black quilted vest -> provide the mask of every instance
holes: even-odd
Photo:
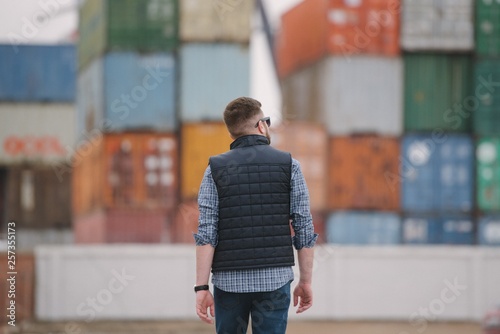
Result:
[[[258,135],[248,135],[236,139],[230,146],[231,150],[223,154],[209,158],[212,175],[217,187],[219,203],[218,243],[216,248],[212,265],[212,271],[248,269],[289,266],[295,265],[289,224],[290,206],[291,154],[271,148],[266,137]]]

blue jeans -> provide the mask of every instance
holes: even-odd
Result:
[[[252,320],[252,330],[253,334],[285,334],[287,325],[288,311],[290,304],[290,281],[282,287],[274,291],[266,292],[244,293],[229,293],[214,287],[215,316],[216,330],[217,334],[246,334],[250,315]]]

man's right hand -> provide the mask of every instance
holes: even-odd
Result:
[[[205,322],[209,324],[213,324],[213,318],[215,315],[214,304],[214,300],[212,295],[210,291],[206,290],[196,292],[196,312],[200,319]],[[208,309],[210,309],[210,316],[208,313]]]

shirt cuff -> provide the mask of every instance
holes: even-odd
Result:
[[[306,248],[310,248],[314,247],[319,235],[315,233],[312,236],[309,241],[302,240],[300,240],[305,238],[300,238],[296,236],[293,236],[292,239],[293,244],[295,248],[295,249],[299,250],[305,247]]]
[[[217,240],[213,241],[207,239],[198,234],[194,233],[193,232],[193,236],[195,241],[196,246],[203,246],[209,244],[213,247],[215,248],[217,245]]]

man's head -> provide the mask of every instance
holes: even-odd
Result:
[[[261,120],[265,116],[261,108],[261,103],[253,98],[245,97],[239,97],[228,104],[224,112],[224,121],[229,132],[233,139],[246,135],[257,134],[265,136],[270,141],[269,129],[267,123]]]

